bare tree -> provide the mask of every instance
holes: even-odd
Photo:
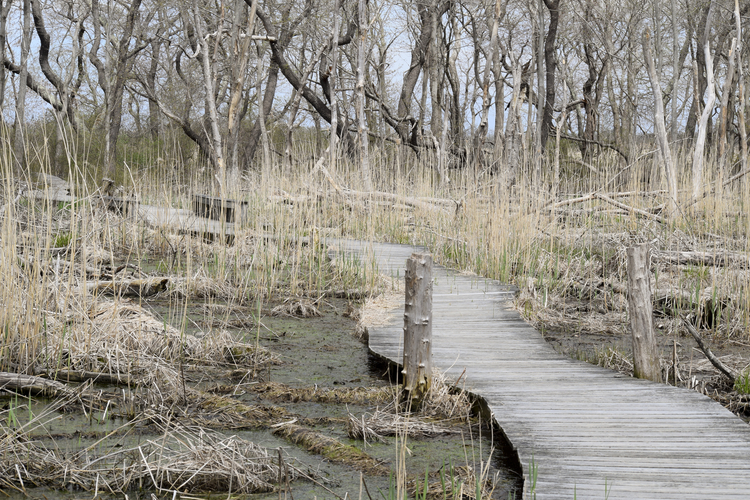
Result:
[[[23,28],[21,37],[21,53],[19,83],[16,99],[15,115],[14,138],[13,148],[14,154],[14,165],[17,173],[23,172],[26,166],[25,141],[25,135],[26,126],[25,119],[26,85],[22,82],[25,82],[28,76],[28,59],[32,35],[31,26],[31,9],[30,0],[23,0],[23,20],[22,24]]]
[[[369,23],[366,2],[366,0],[358,0],[358,13],[359,37],[357,63],[357,81],[356,85],[357,109],[357,124],[359,141],[360,161],[360,166],[365,190],[369,192],[373,190],[369,161],[369,145],[368,128],[365,113],[365,89],[366,63],[368,51],[368,25]]]
[[[556,59],[555,55],[556,47],[556,38],[560,15],[560,0],[543,0],[549,12],[550,16],[550,20],[548,29],[544,44],[544,54],[546,73],[546,95],[542,120],[541,137],[541,145],[544,150],[551,130],[556,92],[555,76],[556,72]]]
[[[708,98],[699,123],[698,132],[695,145],[692,169],[693,176],[692,183],[692,197],[693,201],[697,201],[702,197],[703,185],[703,163],[704,149],[708,127],[708,121],[710,116],[713,112],[713,108],[716,97],[714,87],[713,63],[708,40],[706,40],[704,47],[707,80]]]
[[[7,20],[13,0],[0,0],[0,56],[4,62],[7,58],[6,54],[7,36]],[[0,68],[0,108],[2,108],[4,104],[6,81],[6,69],[4,63]],[[21,78],[21,85],[25,85],[24,80]]]
[[[115,32],[113,10],[115,6],[109,5],[105,22],[101,17],[99,0],[91,0],[91,15],[94,31],[94,36],[89,54],[89,58],[97,71],[99,85],[104,93],[105,107],[104,115],[105,143],[104,176],[114,179],[117,157],[117,142],[122,124],[123,98],[126,82],[132,71],[136,55],[149,45],[149,41],[141,39],[132,42],[140,12],[141,0],[133,0],[125,11],[121,34],[113,52],[105,57],[106,63],[102,61],[99,54],[102,38],[102,28],[105,28],[105,36],[107,40],[114,38]],[[109,43],[103,50],[109,51]]]
[[[662,92],[658,74],[656,71],[651,48],[651,38],[649,32],[645,31],[643,37],[643,50],[648,72],[652,87],[655,104],[654,109],[654,125],[666,176],[669,195],[669,213],[673,216],[677,214],[678,209],[676,172],[671,153],[666,130]]]

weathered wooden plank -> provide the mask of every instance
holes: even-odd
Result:
[[[508,306],[514,290],[475,276],[457,275],[435,266],[433,337],[433,358],[436,366],[457,376],[464,372],[466,388],[483,397],[494,417],[517,450],[527,479],[532,460],[539,467],[535,494],[537,499],[642,499],[745,499],[750,491],[750,427],[718,404],[695,392],[631,378],[559,355]],[[398,245],[337,241],[338,248],[376,260],[380,271],[400,279],[407,256],[419,248]],[[396,310],[393,324],[370,329],[370,350],[398,362],[402,353],[400,316]],[[526,480],[525,495],[530,493],[530,483]]]

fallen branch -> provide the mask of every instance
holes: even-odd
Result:
[[[436,199],[418,199],[391,193],[376,191],[370,192],[353,190],[340,186],[328,171],[323,164],[324,154],[312,170],[312,173],[321,172],[338,194],[343,197],[347,204],[355,206],[351,198],[355,198],[361,200],[385,201],[393,204],[398,203],[414,208],[418,208],[450,214],[452,211],[445,206],[448,202],[452,202],[455,207],[455,212],[461,208],[462,203],[450,200]],[[362,208],[362,204],[356,204],[357,207]]]
[[[730,368],[725,365],[712,353],[710,349],[703,341],[695,327],[687,321],[685,317],[681,315],[681,318],[688,331],[696,341],[699,347],[711,364],[718,369],[721,373],[727,377],[732,385],[735,383],[736,373]]]
[[[549,210],[555,210],[565,206],[597,199],[601,200],[625,211],[634,213],[661,223],[664,222],[663,218],[659,216],[644,210],[632,207],[623,203],[616,201],[614,197],[626,196],[633,193],[623,193],[614,195],[606,195],[595,191],[584,196],[561,201],[546,206],[545,208]]]
[[[657,222],[663,223],[664,219],[657,215],[648,212],[644,210],[638,209],[619,202],[603,194],[595,193],[595,197],[601,200],[613,205],[617,207],[642,216],[648,218]]]

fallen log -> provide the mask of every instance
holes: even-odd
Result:
[[[63,383],[35,376],[8,372],[0,372],[0,389],[31,394],[32,395],[40,395],[53,397],[73,395],[74,391]]]
[[[64,369],[56,370],[47,370],[43,369],[36,372],[40,375],[43,375],[55,381],[63,380],[67,382],[84,382],[89,381],[100,384],[121,385],[129,386],[136,383],[135,378],[126,374],[122,375],[114,373],[97,372],[77,370],[68,370]]]
[[[169,278],[147,278],[143,279],[135,279],[128,281],[99,281],[86,284],[86,288],[89,293],[95,294],[99,293],[130,297],[138,297],[145,298],[156,294],[165,290],[169,282]]]

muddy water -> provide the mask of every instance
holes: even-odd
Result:
[[[389,385],[385,367],[370,355],[365,345],[351,336],[356,323],[346,316],[347,301],[329,300],[318,305],[323,316],[304,319],[269,315],[270,308],[258,310],[253,308],[233,308],[230,314],[218,304],[209,307],[199,304],[190,307],[186,323],[182,308],[159,299],[143,305],[174,326],[185,324],[191,333],[210,336],[214,329],[227,329],[246,341],[257,342],[275,352],[283,362],[260,374],[263,380],[283,383],[298,387],[373,387]],[[424,477],[426,469],[434,473],[444,466],[469,466],[476,471],[489,463],[489,474],[498,476],[498,485],[492,498],[507,499],[509,493],[520,486],[517,473],[513,468],[513,458],[507,446],[496,438],[494,447],[490,430],[480,431],[476,425],[460,434],[427,439],[409,439],[405,445],[391,437],[384,443],[364,443],[348,439],[343,421],[349,413],[358,416],[372,408],[354,405],[309,403],[282,403],[266,401],[256,394],[248,391],[238,397],[248,404],[273,404],[285,406],[292,414],[311,418],[326,417],[337,423],[318,426],[316,431],[363,449],[373,457],[386,463],[395,471],[398,456],[404,455],[408,475]],[[315,477],[318,484],[302,479],[292,481],[290,498],[302,499],[355,498],[388,498],[389,477],[360,477],[360,473],[350,467],[325,461],[266,431],[229,431],[234,434],[272,450],[281,449],[286,461],[305,473]],[[63,415],[41,434],[51,434],[58,449],[74,452],[88,446],[123,423],[94,414],[88,420],[79,415]],[[29,489],[26,496],[12,492],[9,498],[92,498],[92,493],[69,493],[39,489]],[[241,497],[261,500],[279,499],[279,493],[248,495]],[[150,493],[128,493],[128,498],[151,498]],[[226,492],[210,495],[197,495],[201,498],[226,498]],[[229,380],[210,380],[203,383],[229,384]],[[137,435],[133,441],[146,440],[155,436]],[[38,413],[43,407],[38,404],[31,410]]]

